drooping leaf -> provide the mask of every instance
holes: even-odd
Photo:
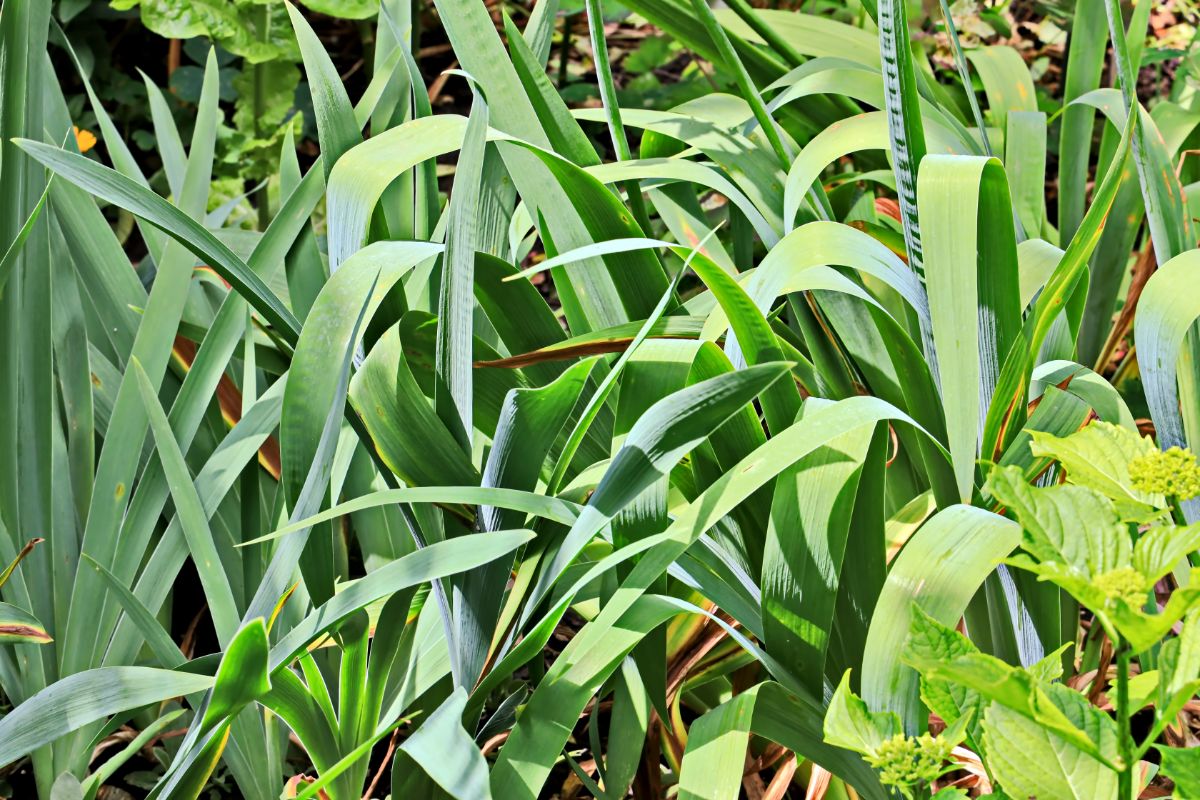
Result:
[[[213,679],[205,675],[151,668],[122,666],[101,668],[80,672],[66,677],[29,698],[0,721],[0,763],[8,764],[82,726],[118,712],[207,689],[213,684]]]
[[[46,644],[53,641],[52,637],[48,634],[44,625],[30,613],[12,604],[0,602],[0,642],[8,644]]]
[[[488,783],[487,765],[477,746],[462,725],[462,717],[467,698],[466,690],[459,686],[398,749],[392,768],[392,792],[394,797],[415,796],[453,798],[457,800],[487,800],[493,796]]]

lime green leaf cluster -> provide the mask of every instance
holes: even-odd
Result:
[[[252,64],[283,58],[294,61],[299,60],[299,50],[283,3],[260,0],[112,0],[111,5],[118,10],[139,9],[142,21],[146,27],[165,38],[182,39],[205,37],[213,40],[232,53],[245,58]]]
[[[1114,722],[1079,693],[1055,682],[1062,674],[1061,649],[1024,670],[981,652],[968,638],[914,608],[912,628],[902,659],[921,674],[921,694],[930,709],[948,721],[979,717],[968,728],[968,741],[1008,796],[1053,797],[1079,795],[1082,789],[1094,790],[1097,797],[1110,797],[1116,786],[1117,730]],[[1041,769],[1040,765],[1055,764],[1071,765],[1063,771]]]
[[[970,715],[961,716],[936,738],[927,732],[912,737],[900,731],[900,718],[892,712],[872,712],[851,689],[847,671],[835,692],[825,717],[824,729],[827,742],[862,754],[867,763],[879,771],[879,778],[884,785],[894,787],[906,797],[912,797],[915,790],[920,791],[951,768],[947,763],[954,748],[965,739]]]
[[[1019,468],[993,467],[984,488],[989,495],[1018,519],[1023,529],[1022,552],[1008,562],[1057,584],[1092,611],[1114,641],[1128,641],[1137,652],[1152,646],[1200,600],[1194,581],[1174,592],[1160,614],[1145,611],[1154,584],[1200,546],[1200,526],[1176,526],[1165,513],[1165,490],[1178,483],[1170,483],[1163,469],[1172,469],[1172,480],[1195,469],[1194,457],[1187,453],[1160,453],[1150,440],[1120,426],[1096,422],[1063,439],[1035,431],[1032,446],[1035,454],[1056,458],[1071,483],[1039,488],[1029,486]],[[1138,531],[1138,523],[1151,519],[1153,524]]]
[[[1054,459],[1060,464],[1070,483],[1088,487],[1121,504],[1138,503],[1161,508],[1166,504],[1161,493],[1146,491],[1135,486],[1130,471],[1131,464],[1140,458],[1154,454],[1158,449],[1151,440],[1126,427],[1097,420],[1069,436],[1061,437],[1038,431],[1033,432],[1031,450],[1035,456]]]

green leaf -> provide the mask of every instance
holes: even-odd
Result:
[[[871,712],[863,701],[850,690],[850,674],[848,670],[835,691],[825,716],[824,729],[826,741],[830,744],[852,750],[862,754],[874,754],[886,740],[902,732],[899,716],[892,712]]]
[[[123,765],[140,753],[145,746],[157,739],[162,732],[177,719],[184,714],[184,709],[178,709],[163,715],[141,729],[137,734],[121,751],[110,757],[95,771],[86,777],[82,788],[88,793],[87,797],[94,798],[99,788],[104,785]],[[72,780],[77,780],[69,773],[65,773],[56,781],[55,792],[65,776],[69,776]],[[57,800],[58,796],[52,793],[52,800]]]
[[[1097,800],[1111,800],[1117,796],[1117,774],[1099,761],[1057,736],[1048,728],[999,703],[993,703],[986,712],[984,723],[984,743],[988,754],[987,765],[1008,796],[1018,797],[1093,798]]]
[[[328,367],[329,352],[355,353],[359,337],[394,285],[416,264],[437,252],[438,245],[413,242],[386,242],[376,244],[355,254],[327,282],[311,308],[294,354],[280,422],[281,433],[280,452],[283,489],[294,512],[299,498],[306,488],[310,472],[324,436],[330,410],[344,401],[342,381],[346,376]],[[319,602],[332,593],[332,564],[326,563],[328,574],[318,580],[316,572],[306,568],[306,579],[319,581],[308,588]],[[325,487],[318,487],[322,495],[328,491]]]
[[[1159,683],[1159,714],[1162,719],[1174,719],[1178,709],[1191,700],[1197,690],[1197,680],[1200,676],[1200,615],[1193,611],[1185,617],[1179,636],[1165,642],[1162,648],[1160,660],[1162,679]]]
[[[705,0],[692,0],[693,15],[701,22],[720,55],[720,62],[728,71],[732,72],[740,94],[749,106],[760,129],[767,139],[781,167],[785,167],[791,162],[792,154],[781,138],[780,130],[766,107],[758,90],[747,68],[735,50],[728,35]]]
[[[1008,185],[1003,168],[996,159],[932,155],[922,163],[917,193],[923,226],[924,265],[942,395],[946,413],[948,439],[961,501],[970,501],[983,423],[989,401],[999,382],[1001,365],[1017,338],[1021,327],[1016,249]]]
[[[1007,116],[1011,112],[1037,112],[1037,98],[1030,71],[1020,53],[1011,46],[982,46],[969,50],[966,54],[976,69],[988,100],[989,111],[999,129],[1011,131]],[[1011,141],[1006,138],[1006,155],[1010,160],[1012,151],[1007,146]],[[1025,147],[1026,142],[1019,142],[1016,146]]]
[[[103,579],[141,635],[162,666],[169,669],[177,668],[186,662],[185,656],[163,626],[135,595],[109,571],[85,553],[83,558],[92,569]]]
[[[535,489],[545,460],[581,394],[586,380],[595,365],[595,361],[584,361],[576,364],[552,383],[536,389],[512,389],[507,395],[481,480],[483,487],[499,487],[531,491]],[[484,667],[512,563],[498,560],[486,568],[464,572],[461,579],[461,606],[456,620],[458,631],[455,640],[463,655],[463,670],[471,682],[477,681]],[[494,531],[523,524],[525,515],[519,511],[483,504],[478,511],[483,530]]]
[[[1068,43],[1067,63],[1063,91],[1064,106],[1059,142],[1060,161],[1059,170],[1058,216],[1060,233],[1063,241],[1070,241],[1079,226],[1084,214],[1095,114],[1094,108],[1072,102],[1077,98],[1099,87],[1107,48],[1106,15],[1102,6],[1092,0],[1076,0],[1072,17],[1072,34]]]
[[[253,64],[282,57],[294,60],[297,56],[295,42],[287,33],[280,35],[278,31],[288,31],[282,7],[274,4],[231,2],[227,0],[119,0],[119,8],[131,8],[139,4],[143,25],[165,38],[188,39],[196,37],[207,37],[219,41],[224,48],[237,55],[243,56]],[[272,35],[260,36],[258,28],[260,14],[267,14],[266,30],[276,32]]]
[[[1063,438],[1040,432],[1034,432],[1031,447],[1035,456],[1052,458],[1060,462],[1070,482],[1091,488],[1117,502],[1162,508],[1165,502],[1161,495],[1156,495],[1136,490],[1129,475],[1128,463],[1136,458],[1156,451],[1152,440],[1126,428],[1097,420],[1071,436]]]
[[[347,330],[344,320],[337,320],[333,326],[344,348],[329,396],[321,398],[327,404],[314,411],[304,410],[323,417],[323,423],[308,455],[311,460],[302,484],[283,485],[284,499],[290,502],[292,520],[309,516],[319,509],[332,489],[331,480],[352,364],[359,335],[382,270],[377,270],[370,286],[358,288],[364,295],[353,322]],[[276,548],[243,618],[245,622],[258,616],[267,617],[285,591],[297,566],[301,568],[310,596],[318,603],[333,594],[335,565],[332,552],[332,530],[312,539],[314,546],[308,547],[311,530],[302,530],[299,535],[289,538]],[[406,520],[410,525],[410,532],[419,544],[422,540],[414,521]],[[350,417],[357,436],[365,437],[358,419]],[[330,376],[321,374],[321,380],[328,385]],[[436,591],[439,600],[444,599],[438,587]],[[288,398],[285,391],[285,411]]]
[[[379,490],[345,502],[307,518],[292,522],[277,530],[256,539],[244,542],[239,546],[247,546],[283,536],[341,516],[363,510],[401,503],[459,504],[489,506],[538,516],[562,524],[571,524],[578,518],[581,507],[569,501],[544,495],[501,488],[462,486],[431,486]]]
[[[650,724],[652,705],[644,681],[639,672],[635,659],[631,657],[623,662],[615,681],[612,712],[608,728],[604,764],[605,769],[604,776],[607,797],[614,799],[626,796],[642,761],[645,739]],[[697,732],[693,726],[692,735]]]
[[[11,578],[22,561],[33,552],[37,545],[42,544],[45,540],[42,538],[35,538],[28,541],[12,559],[8,565],[0,574],[0,589]]]
[[[640,560],[595,619],[576,634],[531,698],[492,771],[493,786],[501,786],[521,797],[535,797],[566,741],[568,732],[596,688],[642,636],[669,616],[667,609],[655,610],[663,600],[655,599],[655,604],[637,605],[649,586],[709,528],[798,459],[840,435],[865,424],[873,426],[883,419],[894,419],[916,427],[909,417],[876,398],[854,397],[815,410],[776,435],[732,467],[691,502],[679,510],[667,531],[641,539],[596,564],[567,594],[567,601],[574,592],[630,555],[630,551],[640,553]],[[774,664],[772,671],[795,695],[805,693],[782,665]],[[567,604],[564,600],[537,626],[547,637]],[[801,752],[819,742],[819,732],[808,732]],[[523,663],[539,650],[522,651]],[[775,661],[760,651],[759,658]],[[742,647],[753,647],[747,639]]]
[[[22,703],[0,721],[0,763],[8,764],[76,729],[119,712],[158,702],[173,697],[205,690],[213,685],[213,679],[209,676],[144,667],[106,667],[80,672],[69,676],[42,690]]]
[[[890,142],[906,245],[910,264],[919,275],[923,273],[924,254],[923,235],[919,218],[919,201],[920,193],[918,173],[926,154],[926,145],[917,89],[905,0],[880,0],[876,19],[879,32],[879,49],[882,61]]]
[[[737,372],[724,374],[685,388],[657,402],[637,420],[581,514],[539,578],[531,596],[539,601],[588,542],[650,483],[668,473],[680,459],[760,393],[787,373],[789,365],[784,362],[751,366]]]
[[[379,12],[380,4],[377,0],[299,0],[302,4],[318,13],[338,18],[349,19],[368,19]]]
[[[973,596],[1002,559],[1017,546],[1021,529],[1014,522],[978,508],[958,505],[945,509],[928,520],[911,538],[892,565],[871,622],[863,660],[862,695],[874,707],[891,709],[899,714],[909,734],[921,729],[918,675],[900,661],[904,642],[908,634],[914,605],[945,626],[956,624]]]
[[[57,777],[51,790],[50,800],[85,800],[84,790],[78,778],[69,772],[64,772]]]
[[[802,459],[776,480],[762,566],[761,613],[767,651],[792,666],[805,678],[813,694],[820,694],[824,680],[827,650],[835,627],[840,623],[836,616],[838,590],[855,503],[868,501],[858,496],[859,479],[875,430],[866,425],[834,441]]]
[[[350,615],[371,603],[403,589],[464,571],[476,569],[512,551],[532,538],[532,533],[523,529],[462,536],[432,544],[410,553],[351,583],[306,617],[271,648],[271,669],[274,676],[279,674],[278,670],[292,661],[310,644]]]
[[[22,140],[17,143],[20,148],[67,180],[100,198],[126,209],[163,231],[199,256],[240,294],[287,340],[293,340],[299,331],[299,323],[283,303],[245,263],[200,224],[185,213],[134,181],[86,158],[39,142]]]
[[[460,800],[488,800],[493,796],[488,781],[487,764],[475,742],[463,727],[463,713],[467,699],[466,689],[458,687],[398,749],[392,768],[392,793],[394,797],[431,796],[429,781],[441,790],[437,794]]]
[[[1116,601],[1104,616],[1109,616],[1119,635],[1127,639],[1135,652],[1142,652],[1152,647],[1166,636],[1173,626],[1200,604],[1200,585],[1191,583],[1175,590],[1159,614],[1148,614],[1140,608],[1134,608],[1122,601]],[[1200,580],[1200,576],[1194,568],[1191,574]]]
[[[836,748],[846,746],[827,735],[826,742],[814,744],[803,739],[819,731],[819,721],[810,719],[816,714],[813,708],[776,683],[767,681],[742,692],[708,712],[691,724],[680,773],[679,796],[690,800],[727,798],[736,795],[740,787],[748,744],[752,734],[804,753],[854,786],[865,797],[883,796],[883,791],[874,775],[860,759]],[[876,720],[885,732],[896,724],[893,714],[891,720]],[[868,721],[868,736],[877,733]],[[824,730],[829,731],[830,719],[827,715]],[[833,702],[838,703],[840,689]]]
[[[512,181],[525,204],[540,211],[539,228],[542,237],[564,250],[619,236],[643,235],[628,210],[615,196],[566,159],[537,149],[550,144],[542,123],[502,45],[494,23],[487,11],[472,0],[437,0],[437,10],[463,69],[478,81],[489,103],[494,126],[529,144],[518,149],[504,145],[498,148]],[[646,316],[666,287],[666,277],[656,258],[648,257],[606,265],[603,271],[578,267],[556,277],[556,286],[570,328],[577,333]]]
[[[889,119],[884,112],[869,112],[842,120],[824,129],[806,144],[788,170],[784,193],[784,228],[789,231],[795,223],[795,216],[806,194],[826,168],[846,156],[873,149],[887,149],[890,141]],[[968,155],[970,151],[964,143],[948,129],[933,122],[928,131],[932,154],[950,154]]]
[[[1120,4],[1115,0],[1105,0],[1113,51],[1126,114],[1133,121],[1133,155],[1142,191],[1143,203],[1157,261],[1160,266],[1195,245],[1190,214],[1186,211],[1182,187],[1161,136],[1149,135],[1154,125],[1137,100],[1136,83],[1137,64],[1132,57],[1130,44],[1125,34]],[[1131,24],[1131,31],[1136,31],[1139,16],[1143,35],[1148,17],[1148,10],[1139,9],[1140,13]],[[1134,32],[1135,42],[1141,42]]]
[[[44,625],[31,614],[23,609],[8,603],[0,602],[0,643],[9,644],[48,644],[54,640],[47,632]]]
[[[923,663],[951,660],[959,656],[979,652],[978,647],[966,637],[928,615],[918,606],[914,606],[910,632],[901,657],[903,662],[914,667]],[[980,725],[987,703],[976,691],[954,682],[923,675],[920,679],[920,697],[927,707],[949,724],[968,717],[968,737],[977,750],[980,745]]]
[[[1054,324],[1086,275],[1087,263],[1100,241],[1105,222],[1113,205],[1124,172],[1132,128],[1127,126],[1108,169],[1094,194],[1093,201],[1077,231],[1026,318],[1011,348],[1004,355],[998,381],[990,399],[982,429],[982,455],[994,460],[1023,428],[1027,411],[1027,393],[1033,367]]]
[[[475,250],[484,248],[477,244],[485,150],[485,138],[489,116],[488,107],[482,97],[475,95],[456,169],[455,186],[448,209],[446,249],[442,261],[438,314],[434,399],[435,411],[466,453],[471,451],[471,434],[474,430],[472,348]]]
[[[401,325],[395,325],[378,340],[352,381],[349,398],[360,414],[380,456],[389,469],[410,485],[477,485],[479,481],[476,469],[456,438],[437,415],[416,381],[406,353],[407,339],[401,335]],[[319,368],[320,351],[314,347],[314,367]]]
[[[191,475],[165,413],[139,360],[133,359],[130,366],[137,378],[137,385],[146,408],[158,453],[176,506],[176,510],[207,600],[219,641],[224,646],[229,645],[237,629],[238,610],[205,513]]]
[[[534,43],[526,41],[506,13],[504,17],[505,30],[512,63],[545,131],[553,150],[581,166],[590,166],[600,163],[594,147],[570,112],[547,74],[544,57],[539,59],[533,48]],[[535,8],[535,14],[549,5],[548,0],[541,0]],[[550,40],[547,34],[544,42],[548,52]],[[525,33],[534,27],[532,18]]]
[[[1162,525],[1152,527],[1142,533],[1133,547],[1132,565],[1150,581],[1157,581],[1175,568],[1190,554],[1200,548],[1200,524],[1183,527],[1171,525]]]
[[[48,181],[38,201],[0,259],[0,292],[2,292],[15,266],[22,251],[24,244],[33,230],[39,218],[49,196],[52,181]]]
[[[342,80],[320,41],[304,17],[289,3],[285,3],[303,59],[312,96],[325,175],[328,181],[332,169],[345,152],[362,141],[361,126],[356,122],[353,109]]]
[[[200,727],[207,729],[234,715],[247,704],[253,702],[271,690],[271,684],[268,668],[268,641],[265,621],[261,618],[256,618],[243,626],[228,644],[217,670],[215,681]]]
[[[1180,749],[1163,746],[1156,746],[1161,757],[1163,774],[1175,783],[1173,796],[1179,800],[1197,800],[1200,796],[1200,751],[1193,748]]]
[[[1061,485],[1038,488],[1029,486],[1022,470],[1015,467],[993,468],[984,489],[998,502],[1015,514],[1025,531],[1022,547],[1041,561],[1055,561],[1076,569],[1085,577],[1129,565],[1131,547],[1129,534],[1112,503],[1096,491],[1085,486]]]
[[[1005,139],[1008,148],[1005,165],[1009,178],[1018,219],[1024,231],[1024,240],[1040,236],[1046,219],[1045,196],[1047,142],[1047,121],[1045,113],[1034,110],[1013,110],[1007,117],[1008,130]]]
[[[1160,266],[1147,282],[1140,299],[1134,325],[1134,332],[1147,403],[1162,447],[1185,446],[1197,433],[1186,426],[1181,414],[1177,366],[1183,352],[1185,337],[1200,313],[1200,299],[1186,289],[1200,264],[1200,253],[1190,251],[1175,257]]]
[[[555,22],[560,6],[559,0],[537,0],[527,23],[523,36],[528,43],[530,51],[534,54],[536,61],[544,71],[549,55]]]

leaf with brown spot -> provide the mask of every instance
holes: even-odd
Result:
[[[30,613],[16,606],[0,602],[0,643],[11,644],[46,644],[54,640],[48,634],[42,624]]]

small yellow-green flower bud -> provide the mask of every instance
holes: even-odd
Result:
[[[918,737],[908,737],[898,734],[883,742],[875,753],[866,757],[869,764],[878,770],[880,779],[885,785],[900,786],[930,783],[942,774],[944,762],[950,757],[954,745],[925,733]]]
[[[1200,467],[1194,454],[1189,450],[1173,447],[1164,452],[1157,451],[1133,459],[1128,466],[1129,474],[1134,488],[1139,491],[1175,497],[1180,500],[1190,499],[1200,494]]]
[[[1121,599],[1134,608],[1139,608],[1146,603],[1148,589],[1146,577],[1131,567],[1122,567],[1101,574],[1094,577],[1093,584],[1102,591],[1109,600]]]

